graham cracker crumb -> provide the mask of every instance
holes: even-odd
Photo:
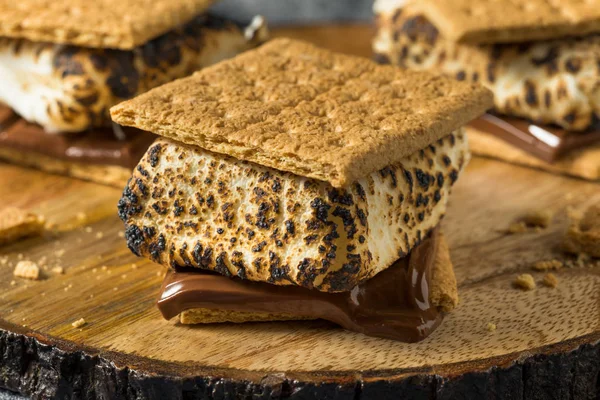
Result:
[[[87,214],[83,212],[78,212],[76,216],[79,221],[82,222],[86,221],[87,219]]]
[[[328,182],[335,187],[340,188],[416,153],[481,114],[493,104],[491,93],[479,86],[428,73],[376,64],[363,58],[331,52],[305,42],[277,37],[258,48],[199,71],[187,78],[167,84],[111,108],[111,116],[116,123],[158,133],[167,138],[177,137],[177,141],[264,166]],[[274,93],[270,87],[274,81],[287,82],[293,69],[295,79],[302,83],[297,90]],[[196,96],[205,86],[208,79],[214,91],[209,102]],[[248,112],[258,106],[256,99],[260,99],[260,107],[270,110],[258,120]],[[177,99],[196,99],[197,103],[166,101],[167,93],[177,93]],[[338,98],[346,99],[335,108],[325,112],[323,104],[336,104]],[[360,102],[345,100],[361,98]],[[384,129],[385,134],[373,134]],[[222,118],[226,113],[233,118]],[[298,129],[303,125],[311,129]]]
[[[10,283],[11,286],[14,286],[18,283],[14,280],[12,280]]]
[[[84,228],[84,231],[87,233],[91,233],[93,230],[94,229],[90,226],[88,226]]]
[[[542,281],[542,282],[545,286],[553,288],[557,287],[559,282],[557,278],[554,274],[550,273],[547,273],[544,277]]]
[[[549,226],[554,216],[553,212],[549,210],[536,210],[528,213],[523,216],[520,220],[528,226],[546,228]]]
[[[65,254],[66,250],[64,249],[59,249],[54,252],[55,256],[60,258],[61,257]]]
[[[52,270],[51,271],[56,274],[63,274],[64,272],[64,268],[59,266],[52,268]]]
[[[507,233],[513,234],[527,232],[527,228],[526,224],[522,221],[518,221],[520,222],[515,222],[510,225],[507,230]]]
[[[488,322],[487,326],[487,330],[490,332],[494,332],[497,328],[496,324],[491,322]]]
[[[549,226],[554,216],[553,212],[549,210],[537,210],[535,211],[530,211],[522,216],[508,227],[507,233],[512,234],[528,232],[530,229],[538,233]]]
[[[85,322],[84,318],[80,318],[72,323],[72,326],[75,328],[80,328],[86,325],[86,320]]]
[[[28,236],[36,235],[40,235],[44,228],[45,219],[42,217],[15,207],[8,207],[0,210],[0,244],[4,245]]]
[[[515,285],[520,288],[524,290],[531,290],[535,289],[536,286],[535,281],[532,275],[527,273],[525,274],[518,275],[514,282]]]
[[[99,239],[103,238],[104,235],[103,232],[97,232],[96,234],[96,238]]]
[[[559,269],[563,267],[564,267],[564,263],[562,261],[555,259],[551,260],[543,261],[536,262],[533,266],[533,269],[538,271],[555,270]]]
[[[40,276],[40,270],[37,264],[33,262],[29,261],[20,261],[16,266],[13,272],[14,276],[23,278],[27,279],[38,280]]]
[[[563,246],[568,253],[579,254],[584,253],[591,256],[600,258],[600,204],[596,204],[591,206],[583,212],[578,213],[574,212],[570,213],[571,223],[564,237]]]

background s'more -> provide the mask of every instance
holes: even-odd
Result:
[[[507,0],[495,1],[449,1],[377,0],[374,7],[377,17],[378,32],[372,45],[379,61],[392,63],[407,68],[428,70],[449,75],[459,80],[482,83],[494,93],[494,110],[467,127],[473,153],[546,170],[592,180],[600,179],[600,39],[600,2],[596,0],[582,1]]]
[[[0,0],[0,9],[0,159],[23,165],[112,185],[121,186],[154,137],[134,129],[114,129],[108,111],[111,106],[171,80],[188,75],[198,69],[253,47],[265,39],[266,27],[260,16],[248,24],[240,24],[206,12],[213,0],[150,1],[146,0],[103,0],[93,1],[71,0],[48,1],[42,0]]]
[[[125,237],[131,250],[169,268],[158,305],[166,319],[179,315],[183,323],[233,322],[324,318],[356,332],[405,341],[422,340],[440,324],[444,312],[457,305],[456,285],[448,250],[438,225],[444,215],[451,188],[469,160],[468,144],[461,127],[491,107],[491,94],[483,87],[421,72],[404,71],[392,66],[382,66],[363,58],[334,53],[300,41],[279,38],[253,50],[146,93],[110,109],[115,122],[161,135],[136,167],[119,203],[120,218],[126,223]]]

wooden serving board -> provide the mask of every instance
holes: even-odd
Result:
[[[0,163],[0,206],[13,205],[40,213],[55,226],[54,232],[0,248],[0,387],[38,398],[181,398],[286,398],[373,399],[396,398],[437,399],[471,398],[478,399],[596,399],[600,394],[600,265],[596,262],[557,271],[558,288],[539,286],[530,292],[517,289],[511,284],[519,273],[530,272],[539,282],[544,274],[530,270],[535,261],[569,258],[559,248],[568,221],[567,209],[600,202],[600,185],[476,157],[456,184],[443,228],[450,244],[462,303],[427,340],[412,345],[346,332],[324,321],[235,324],[190,327],[162,319],[154,305],[163,274],[161,267],[131,255],[119,233],[123,228],[115,213],[120,190]],[[551,209],[557,214],[548,229],[510,235],[504,230],[529,210]],[[13,266],[21,259],[39,262],[44,256],[47,269],[40,281],[28,281],[12,277]],[[71,323],[83,317],[87,324],[77,329]],[[52,272],[54,266],[64,267],[64,275]],[[498,326],[495,332],[488,331],[488,322]]]

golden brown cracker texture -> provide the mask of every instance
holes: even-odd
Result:
[[[485,1],[477,0],[421,0],[419,6],[427,17],[443,32],[444,36],[452,40],[474,43],[489,43],[522,42],[555,38],[567,36],[577,36],[600,31],[600,0],[489,0]]]
[[[0,0],[0,36],[28,39],[32,41],[73,44],[86,47],[129,49],[146,42],[190,20],[210,6],[214,0],[64,0],[60,1],[46,0]]]
[[[395,162],[426,147],[480,115],[492,105],[492,94],[483,87],[424,72],[405,71],[395,67],[379,65],[364,58],[333,53],[304,42],[287,39],[276,39],[259,48],[197,72],[192,76],[162,86],[111,108],[112,119],[123,125],[134,126],[188,144],[299,175],[329,182],[335,187],[341,187]]]

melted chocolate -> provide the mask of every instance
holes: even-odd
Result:
[[[279,286],[228,278],[214,273],[191,271],[169,271],[165,278],[157,305],[163,316],[169,320],[187,309],[202,308],[260,313],[280,313],[304,317],[329,320],[349,330],[363,333],[367,335],[408,342],[415,342],[424,339],[441,323],[443,316],[429,301],[429,286],[435,258],[437,235],[436,230],[426,239],[407,256],[369,280],[344,293],[327,293],[294,286]]]
[[[0,105],[0,147],[9,148],[22,152],[35,153],[63,160],[102,165],[113,165],[133,169],[155,138],[153,134],[132,128],[122,128],[124,138],[118,139],[112,128],[97,128],[80,133],[56,134],[48,134],[38,125],[29,123],[16,115],[11,109]]]
[[[585,147],[600,141],[600,127],[595,127],[586,132],[571,132],[560,128],[536,125],[522,119],[486,114],[478,119],[473,121],[469,125],[479,131],[491,134],[547,162],[552,163],[571,150]]]

